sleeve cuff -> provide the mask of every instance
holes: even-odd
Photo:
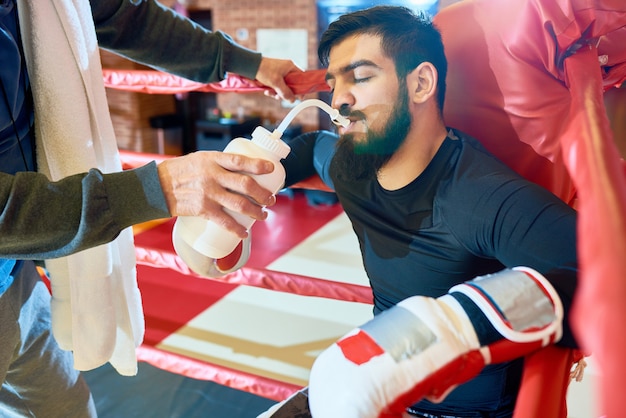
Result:
[[[161,186],[155,162],[151,162],[141,167],[117,173],[105,174],[105,183],[110,206],[116,220],[122,228],[156,219],[171,217]]]

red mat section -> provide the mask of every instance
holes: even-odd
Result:
[[[291,249],[340,214],[343,210],[339,204],[314,206],[309,205],[306,199],[302,194],[295,192],[293,199],[282,195],[277,196],[277,203],[269,209],[271,213],[266,221],[255,223],[252,228],[252,247],[251,256],[246,266],[250,267],[263,268]]]
[[[142,294],[146,324],[145,345],[154,346],[238,286],[237,284],[186,275],[172,269],[145,265],[140,263],[137,267],[138,271],[138,284]],[[342,212],[340,205],[321,206],[311,207],[303,195],[296,193],[293,198],[279,195],[267,221],[254,223],[251,256],[245,268],[262,269],[309,236]],[[136,247],[156,249],[163,253],[174,253],[171,232],[175,219],[171,219],[135,235]]]
[[[252,246],[251,255],[246,267],[253,268],[264,268],[272,262],[305,239],[328,222],[340,214],[343,210],[339,204],[331,205],[310,206],[303,195],[296,193],[293,198],[281,195],[277,195],[277,203],[269,209],[270,215],[266,221],[255,223],[252,228]],[[171,231],[175,220],[171,219],[162,224],[135,235],[135,243],[137,247],[158,249],[163,252],[174,253],[171,235]]]
[[[306,293],[308,288],[321,282],[324,293],[348,300],[369,299],[369,289],[362,289],[358,286],[339,285],[313,278],[293,276],[264,269],[271,263],[342,213],[341,205],[310,206],[303,194],[297,193],[292,197],[279,195],[275,206],[270,209],[268,220],[254,224],[251,256],[246,266],[235,274],[231,280],[216,280],[199,277],[193,273],[185,274],[186,267],[176,255],[172,244],[171,233],[175,218],[147,224],[136,230],[135,241],[138,254],[149,255],[144,259],[138,257],[137,272],[139,288],[142,294],[146,328],[144,344],[138,351],[140,359],[170,372],[202,380],[210,380],[223,385],[275,400],[281,400],[297,389],[295,385],[208,363],[156,348],[161,342],[242,284],[248,284],[269,288],[277,287],[283,290],[296,286]]]
[[[154,346],[237,287],[236,285],[184,275],[173,270],[153,267],[138,264],[138,285],[142,294],[146,327],[144,344]]]

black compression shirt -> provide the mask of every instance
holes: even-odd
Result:
[[[311,174],[313,162],[318,173],[335,191],[357,234],[365,268],[373,290],[375,314],[413,295],[442,296],[451,287],[483,274],[496,272],[505,267],[528,266],[546,274],[560,268],[567,272],[555,285],[567,309],[576,284],[576,212],[550,192],[522,178],[492,156],[475,140],[457,131],[451,131],[432,161],[420,176],[403,188],[393,191],[384,190],[376,180],[352,181],[348,182],[330,178],[328,167],[333,154],[336,136],[327,132],[308,133],[291,142],[292,152],[285,162],[289,182],[293,183]],[[519,367],[496,365],[490,366],[477,378],[458,388],[440,405],[426,405],[432,412],[449,413],[471,410],[498,410],[502,412],[512,409],[519,376]],[[571,333],[566,329],[564,341],[572,343]]]
[[[576,264],[576,213],[547,191],[521,178],[484,151],[474,140],[459,137],[456,139],[447,138],[433,160],[421,175],[411,183],[399,190],[387,191],[376,181],[333,182],[338,196],[353,225],[361,246],[364,264],[375,295],[374,305],[377,311],[384,310],[412,295],[418,294],[435,297],[441,296],[452,286],[480,275],[497,271],[503,267],[528,266],[545,273],[553,269]]]

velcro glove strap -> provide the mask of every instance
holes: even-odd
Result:
[[[478,277],[468,282],[450,288],[450,294],[461,293],[470,298],[480,309],[499,334],[505,338],[483,348],[483,354],[489,363],[499,363],[518,358],[543,347],[557,342],[561,339],[564,314],[562,302],[555,289],[545,277],[533,269],[525,267],[515,267],[495,274]]]
[[[516,267],[512,269],[507,269],[495,274],[478,277],[468,282],[452,287],[448,293],[460,292],[467,296],[478,306],[498,332],[509,341],[520,343],[527,343],[540,341],[544,346],[559,340],[562,335],[562,324],[564,313],[563,306],[559,296],[551,284],[541,274],[534,270],[526,267]]]

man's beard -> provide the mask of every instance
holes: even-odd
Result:
[[[388,120],[380,132],[368,131],[364,140],[356,142],[353,134],[342,135],[336,145],[336,150],[331,162],[329,169],[332,178],[345,181],[366,180],[371,180],[375,178],[379,169],[386,163],[405,140],[411,126],[411,116],[408,105],[408,94],[406,90],[406,83],[401,83],[398,94],[399,100]]]

